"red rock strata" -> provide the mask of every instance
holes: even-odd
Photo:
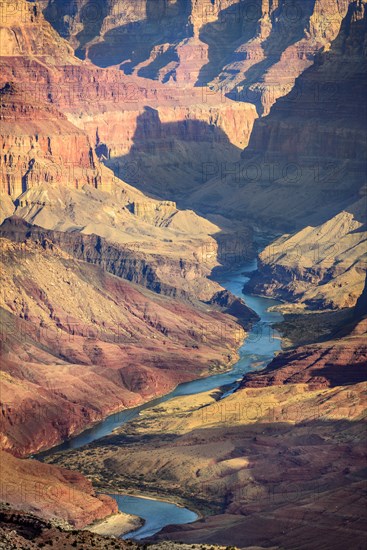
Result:
[[[43,242],[27,240],[17,243],[3,238],[1,243],[4,266],[2,275],[4,291],[2,305],[3,326],[2,337],[2,400],[1,445],[15,454],[22,456],[53,445],[113,412],[133,406],[170,391],[179,383],[207,374],[214,369],[228,367],[245,332],[233,317],[214,311],[199,302],[192,304],[155,294],[106,272],[100,267],[77,260],[44,238]],[[242,304],[242,314],[247,308]]]
[[[77,528],[82,528],[96,520],[118,512],[117,502],[106,495],[96,495],[91,483],[81,474],[61,468],[55,467],[32,460],[21,460],[4,451],[0,451],[0,460],[2,481],[0,499],[14,508],[38,514],[47,519],[56,518],[63,520]]]
[[[263,372],[247,374],[240,387],[256,388],[286,384],[306,384],[312,389],[317,389],[356,384],[367,380],[367,346],[366,342],[367,328],[367,319],[361,321],[351,336],[323,343],[299,347],[289,351],[281,353],[272,361]]]

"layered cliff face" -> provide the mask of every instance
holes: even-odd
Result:
[[[191,211],[182,213],[172,204],[151,200],[119,180],[119,176],[141,181],[140,163],[148,151],[146,169],[160,196],[167,196],[163,184],[172,178],[173,172],[181,174],[181,185],[187,187],[187,174],[195,172],[197,179],[201,176],[202,158],[195,153],[199,143],[204,154],[210,155],[213,146],[225,132],[220,127],[233,129],[231,140],[239,144],[248,142],[255,113],[247,120],[247,109],[242,116],[226,106],[217,105],[210,100],[201,107],[202,94],[197,90],[188,95],[167,92],[163,86],[149,87],[144,79],[131,80],[119,71],[98,69],[73,57],[66,43],[43,18],[36,4],[32,7],[24,1],[16,6],[21,17],[5,17],[2,26],[19,40],[26,30],[29,36],[46,36],[46,55],[42,44],[32,39],[24,51],[15,51],[4,57],[1,88],[2,118],[1,192],[12,197],[18,206],[16,214],[43,227],[71,231],[76,229],[122,243],[131,243],[143,253],[160,254],[159,263],[165,255],[174,256],[177,265],[171,274],[169,266],[161,268],[164,277],[184,277],[189,281],[207,275],[215,264],[217,245],[211,235],[219,231],[218,227],[198,217]],[[159,124],[152,126],[150,117],[145,121],[146,101],[160,108]],[[240,149],[228,140],[222,154],[225,159],[238,155]],[[202,281],[197,295],[209,300],[212,284]],[[5,198],[3,218],[14,213],[14,206]],[[160,160],[163,148],[171,152],[166,164],[160,167]],[[116,176],[100,162],[108,162],[115,170]],[[238,127],[235,122],[237,115],[244,124]],[[177,150],[182,156],[177,170]],[[181,260],[190,267],[178,267]],[[11,4],[5,4],[11,14]],[[194,168],[189,160],[194,157]],[[150,107],[149,112],[159,112]]]
[[[366,146],[364,93],[366,84],[366,60],[365,56],[366,26],[365,2],[353,2],[350,6],[338,36],[332,44],[330,50],[317,57],[313,66],[307,70],[297,79],[294,90],[286,97],[278,100],[268,116],[255,122],[249,145],[243,153],[241,162],[235,165],[214,165],[213,170],[215,177],[190,197],[190,202],[215,209],[219,199],[222,211],[232,216],[253,221],[281,231],[322,223],[359,198],[359,194],[365,184]]]
[[[0,160],[1,182],[0,192],[10,195],[14,200],[29,189],[45,184],[79,188],[86,184],[98,187],[108,188],[113,176],[105,169],[103,181],[101,175],[103,171],[86,135],[67,120],[65,116],[52,105],[41,101],[36,103],[30,94],[26,96],[21,87],[8,81],[0,90],[1,98],[1,143],[2,151]]]
[[[1,23],[2,32],[11,34],[17,44],[26,32],[29,37],[26,48],[8,50],[2,58],[3,70],[1,80],[5,144],[2,160],[2,188],[14,196],[43,180],[79,187],[86,183],[107,190],[111,183],[111,174],[104,170],[99,159],[113,168],[116,176],[163,198],[175,198],[187,190],[187,184],[192,188],[202,183],[204,167],[213,163],[213,149],[219,151],[222,162],[231,162],[239,159],[240,150],[248,143],[256,113],[254,106],[238,107],[234,101],[226,101],[205,89],[171,89],[145,78],[126,76],[117,69],[99,69],[87,62],[83,63],[71,54],[70,47],[43,18],[38,5],[31,5],[24,1],[17,3],[18,21],[15,15],[4,17]],[[146,112],[155,112],[159,122],[147,129]],[[9,2],[5,7],[12,15],[15,9]],[[61,136],[71,136],[67,143]],[[16,117],[17,125],[12,124]]]
[[[194,292],[203,299],[209,299],[218,287],[203,279],[216,264],[217,244],[213,236],[220,231],[219,227],[189,211],[179,211],[174,202],[153,200],[116,178],[111,171],[100,163],[86,134],[68,121],[54,106],[42,103],[37,106],[25,102],[24,96],[18,93],[13,85],[8,85],[2,96],[2,151],[0,168],[1,174],[1,190],[3,197],[8,195],[15,201],[16,207],[6,198],[3,203],[3,219],[14,212],[28,221],[46,228],[64,231],[79,231],[85,234],[95,234],[114,242],[130,245],[131,252],[143,258],[144,254],[156,257],[162,273],[162,283],[168,283],[176,277],[183,282],[183,290]],[[171,260],[163,267],[165,256]]]
[[[120,54],[125,73],[163,80],[176,80],[178,85],[167,91],[156,82],[134,77],[127,79],[116,70],[106,72],[93,70],[85,64],[77,70],[62,69],[61,74],[43,75],[43,93],[50,94],[72,122],[87,132],[91,144],[114,170],[116,175],[155,195],[176,200],[184,197],[187,192],[201,186],[220,170],[227,172],[239,165],[239,150],[247,146],[256,114],[255,106],[263,105],[267,112],[277,97],[286,93],[293,84],[294,78],[312,62],[315,53],[330,42],[337,32],[348,3],[319,2],[299,5],[261,2],[248,4],[230,0],[223,2],[133,2],[59,2],[55,0],[42,4],[46,16],[62,35],[69,38],[80,56],[86,50],[91,60],[104,66],[116,64],[108,57]],[[146,114],[147,103],[156,111],[157,125]],[[223,55],[229,62],[233,57],[237,60],[223,72]],[[219,77],[208,86],[210,72]],[[23,71],[25,81],[29,80],[29,68]],[[193,88],[195,83],[204,84],[204,88]],[[151,128],[148,136],[144,128],[147,124]],[[60,48],[64,48],[64,42],[58,37]],[[210,195],[220,198],[220,191]],[[242,108],[235,107],[239,98]],[[40,76],[45,68],[38,67]],[[100,113],[94,112],[98,103]],[[247,68],[255,73],[247,75]],[[242,81],[246,72],[246,84]]]
[[[1,49],[3,68],[0,87],[1,109],[1,130],[2,152],[0,162],[1,192],[9,195],[14,199],[27,190],[45,183],[78,188],[87,183],[95,187],[102,187],[102,180],[107,190],[114,175],[105,171],[102,179],[103,169],[85,133],[69,122],[56,103],[56,96],[62,92],[51,85],[61,66],[67,65],[71,68],[81,67],[81,62],[74,56],[71,48],[44,19],[38,4],[30,4],[24,0],[16,3],[4,2],[2,6],[1,31],[7,46]]]
[[[277,98],[285,95],[293,86],[295,78],[311,65],[317,52],[328,45],[335,38],[350,1],[310,0],[303,2],[257,0],[253,2],[245,2],[238,0],[185,0],[152,2],[151,0],[90,3],[86,0],[75,3],[50,0],[43,3],[45,16],[64,37],[68,39],[80,57],[86,57],[102,67],[117,65],[127,74],[133,74],[158,80],[182,87],[203,86],[209,85],[224,97],[228,94],[237,100],[256,104],[261,113],[266,114]]]
[[[240,39],[243,27],[247,32],[243,55],[247,59],[235,63],[257,63],[249,68],[253,76],[240,68],[238,75],[232,67],[211,86],[193,87],[192,81],[186,86],[168,86],[134,75],[127,76],[117,69],[99,69],[70,55],[66,41],[59,37],[38,11],[36,19],[29,11],[26,32],[47,35],[47,54],[32,41],[32,47],[4,58],[3,85],[9,87],[15,80],[23,93],[35,94],[65,113],[69,121],[87,134],[89,139],[84,155],[95,154],[115,170],[115,175],[160,197],[183,202],[190,190],[189,202],[204,211],[214,210],[220,202],[222,212],[229,216],[255,215],[285,226],[283,204],[288,201],[289,225],[311,218],[322,186],[331,193],[329,180],[337,178],[338,186],[333,185],[335,212],[348,192],[342,187],[347,178],[353,192],[358,185],[363,167],[346,159],[357,157],[364,145],[360,112],[355,106],[362,102],[363,76],[363,2],[332,2],[321,1],[290,5],[285,1],[278,3],[193,3],[189,10],[189,35],[195,40],[202,41],[198,36],[206,32],[213,47],[225,52],[229,36]],[[185,3],[179,2],[141,3],[68,3],[50,2],[45,12],[55,25],[65,25],[63,35],[83,37],[84,26],[104,28],[121,27],[123,36],[133,36],[136,23],[141,40],[141,26],[147,19],[154,22],[153,28],[148,24],[149,33],[154,35],[155,25],[169,28],[163,12],[173,10],[187,18]],[[316,64],[297,80],[291,92],[264,121],[257,124],[244,160],[239,159],[240,150],[247,146],[260,103],[267,112],[278,96],[286,94],[296,78],[316,58]],[[343,133],[333,129],[335,97],[348,109],[343,119]],[[309,121],[302,129],[302,151],[290,137],[298,133],[305,108],[310,113]],[[349,6],[349,10],[338,39],[332,43],[331,50],[320,57],[314,55],[323,47],[327,51]],[[93,185],[104,185],[97,159],[93,159],[95,174],[89,174]],[[225,88],[234,79],[240,87],[232,94],[217,89],[219,80]],[[4,26],[5,32],[22,33],[12,17]],[[270,198],[270,189],[276,182],[279,192]],[[188,46],[187,59],[194,57],[195,49]],[[119,51],[118,36],[112,50]],[[104,41],[98,38],[96,46],[103,46]],[[246,83],[238,82],[245,72]],[[42,175],[43,167],[35,164]]]

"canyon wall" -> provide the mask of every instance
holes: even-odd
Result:
[[[256,104],[260,113],[267,114],[272,104],[293,87],[295,78],[311,65],[317,52],[328,46],[338,33],[341,21],[347,12],[349,0],[309,0],[301,2],[258,0],[254,2],[234,0],[187,0],[154,2],[147,0],[139,2],[125,1],[96,2],[92,5],[86,1],[74,3],[51,0],[43,3],[45,16],[63,37],[67,38],[75,49],[78,56],[89,59],[99,66],[118,66],[127,74],[135,74],[182,87],[201,86],[209,85],[224,96],[228,94],[237,100]]]
[[[31,96],[27,97],[13,84],[7,83],[1,88],[1,132],[2,152],[0,161],[1,181],[0,192],[10,195],[14,200],[27,190],[45,183],[52,185],[57,184],[68,187],[78,188],[86,184],[98,187],[108,188],[108,180],[112,180],[113,175],[105,176],[103,184],[101,174],[103,168],[98,166],[98,160],[86,135],[80,130],[71,124],[61,112],[51,105],[43,103],[35,104]]]
[[[44,19],[37,4],[32,5],[24,1],[17,3],[18,20],[12,2],[4,3],[1,31],[12,36],[14,44],[2,53],[1,95],[5,145],[2,158],[2,189],[15,198],[31,186],[43,180],[79,187],[86,183],[106,190],[110,188],[112,175],[103,169],[99,158],[114,168],[116,177],[124,179],[163,198],[171,198],[177,192],[184,192],[187,181],[193,187],[201,183],[203,163],[212,161],[213,149],[219,144],[222,160],[226,162],[239,158],[240,150],[247,145],[256,115],[254,107],[250,105],[240,108],[232,101],[226,103],[205,89],[173,89],[144,78],[127,76],[117,69],[99,69],[87,61],[83,63],[73,55],[70,47]],[[159,123],[148,131],[144,122],[148,108],[156,111]],[[25,34],[29,37],[25,47],[19,48]],[[62,135],[71,137],[65,145]],[[12,124],[16,117],[17,125]]]
[[[366,243],[367,237],[365,220],[366,208],[366,196],[363,196],[359,201],[350,207],[348,211],[343,211],[321,225],[314,227],[309,226],[292,235],[284,235],[273,242],[262,251],[259,257],[258,270],[247,286],[256,293],[277,297],[286,302],[285,309],[301,310],[305,308],[316,310],[346,308],[354,306],[361,295],[364,286],[367,263]]]
[[[333,42],[329,50],[322,53],[315,59],[315,63],[298,78],[293,91],[287,96],[278,100],[268,116],[257,120],[254,126],[249,145],[244,151],[238,164],[214,165],[212,178],[190,197],[191,204],[205,204],[207,209],[214,209],[219,200],[223,212],[230,216],[249,220],[282,231],[300,229],[307,225],[318,225],[348,207],[362,196],[365,179],[366,157],[365,107],[366,67],[365,49],[366,39],[366,4],[360,1],[351,3],[338,36]]]

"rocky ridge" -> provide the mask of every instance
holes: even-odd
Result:
[[[365,196],[356,203],[324,223],[315,227],[309,226],[292,235],[286,234],[274,241],[263,250],[259,256],[258,271],[253,276],[247,287],[256,293],[278,297],[287,303],[279,309],[299,311],[305,308],[310,310],[347,308],[355,305],[363,290],[367,263],[366,244],[367,235],[365,217],[367,202]]]
[[[203,0],[170,2],[165,1],[153,6],[151,1],[134,2],[127,0],[122,2],[100,3],[93,7],[85,1],[78,2],[72,10],[70,4],[54,0],[43,2],[45,16],[76,50],[77,55],[101,66],[118,66],[126,74],[132,74],[159,80],[172,86],[187,88],[197,85],[210,87],[224,97],[228,95],[236,100],[256,104],[262,114],[267,114],[272,104],[292,88],[296,77],[311,65],[316,54],[323,48],[327,48],[338,32],[341,22],[347,11],[349,2],[345,0],[335,2],[322,0],[302,2],[276,1],[261,0],[250,3],[233,0],[214,0],[210,3]]]

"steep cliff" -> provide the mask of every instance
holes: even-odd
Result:
[[[190,191],[187,203],[207,212],[218,208],[228,216],[265,218],[284,228],[287,224],[283,215],[285,203],[289,227],[312,220],[312,213],[320,203],[320,193],[332,195],[328,205],[335,213],[345,205],[344,198],[357,190],[363,170],[361,160],[365,139],[362,122],[365,63],[363,53],[365,4],[362,0],[333,2],[322,0],[303,3],[276,2],[240,3],[231,1],[207,3],[167,2],[152,3],[60,2],[55,0],[43,5],[46,14],[54,25],[74,42],[98,31],[94,46],[104,47],[100,32],[116,32],[112,50],[120,52],[119,38],[137,36],[142,44],[142,24],[152,36],[161,29],[172,28],[176,36],[182,20],[190,19],[183,44],[179,44],[189,65],[196,51],[190,40],[204,43],[201,35],[208,36],[215,61],[218,51],[227,54],[225,43],[234,38],[240,51],[235,54],[237,70],[229,63],[227,73],[218,72],[218,79],[209,85],[195,87],[192,82],[170,86],[139,76],[136,71],[128,75],[115,68],[100,69],[71,55],[67,44],[42,17],[38,9],[36,20],[30,11],[26,26],[30,35],[46,36],[47,54],[31,40],[31,47],[3,58],[2,87],[17,83],[21,93],[39,97],[63,112],[72,124],[87,133],[92,152],[115,171],[115,175],[161,198],[175,200],[182,206]],[[285,95],[268,116],[257,122],[249,146],[241,162],[240,152],[248,145],[256,115],[255,105],[266,113],[277,98]],[[16,36],[24,34],[12,17],[1,27]],[[104,180],[98,162],[94,157],[95,173],[88,176],[103,186]],[[335,123],[334,112],[345,113],[338,118],[341,132]],[[164,46],[156,51],[168,56]],[[304,110],[309,114],[304,124]],[[87,36],[82,30],[89,25]]]
[[[35,104],[34,99],[31,94],[25,95],[23,89],[16,84],[8,82],[0,89],[1,99],[1,144],[2,152],[0,158],[0,192],[10,195],[14,200],[27,190],[45,183],[77,188],[87,184],[97,187],[107,188],[114,176],[105,169],[103,181],[101,175],[103,171],[85,133],[70,123],[63,114],[51,104],[40,101]]]
[[[67,63],[79,66],[80,62],[74,55],[73,49],[65,40],[61,39],[58,33],[45,20],[42,14],[39,3],[28,2],[25,0],[18,0],[14,2],[11,0],[3,0],[1,8],[1,24],[0,28],[1,46],[1,57],[3,57],[11,59],[15,57],[32,57],[36,55],[42,58],[43,62],[52,65]]]
[[[278,99],[268,116],[257,120],[254,126],[249,145],[242,154],[241,162],[235,165],[214,165],[212,171],[214,177],[190,198],[191,204],[199,204],[214,209],[220,200],[222,212],[232,216],[253,221],[281,231],[300,229],[307,225],[319,225],[357,200],[365,182],[366,155],[365,109],[366,65],[365,49],[366,39],[366,3],[357,1],[350,4],[348,12],[343,21],[339,35],[332,43],[330,49],[317,56],[314,65],[308,69],[297,79],[294,90],[284,98]]]
[[[315,227],[309,226],[292,235],[284,235],[273,242],[263,250],[259,256],[258,269],[247,286],[256,293],[278,297],[287,302],[283,309],[334,309],[351,307],[355,305],[363,290],[367,263],[366,244],[367,240],[366,225],[366,198],[365,196],[347,210],[338,214],[323,224]]]
[[[50,0],[43,3],[45,16],[58,31],[68,40],[81,58],[86,57],[99,66],[118,66],[127,74],[135,74],[186,88],[194,85],[209,86],[224,97],[228,94],[236,100],[256,104],[261,113],[266,114],[277,98],[286,94],[293,86],[295,78],[311,65],[317,52],[328,46],[338,33],[341,21],[347,10],[349,1],[314,0],[300,1],[282,0],[278,1],[258,0],[254,2],[235,0],[187,0],[154,2],[150,0],[139,1],[99,2],[92,4],[86,0],[77,2],[62,2],[58,0]]]

